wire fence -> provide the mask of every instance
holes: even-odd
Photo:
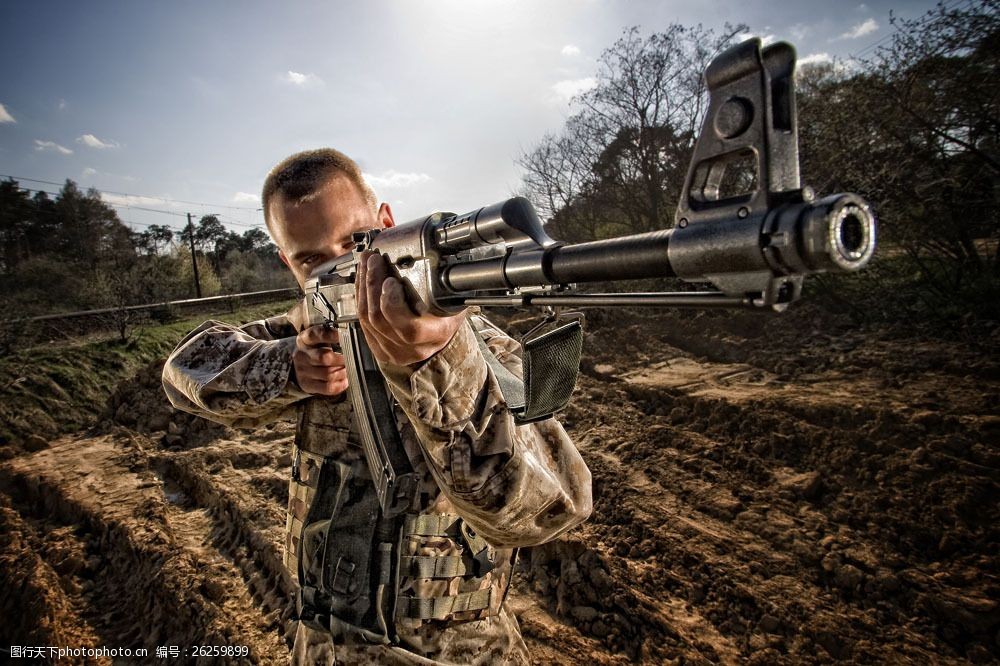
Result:
[[[0,329],[15,334],[21,346],[27,342],[47,339],[75,337],[81,335],[115,330],[125,317],[137,322],[168,322],[185,315],[204,313],[234,312],[243,307],[302,297],[298,288],[284,288],[184,300],[73,312],[57,313],[27,318],[0,320]]]

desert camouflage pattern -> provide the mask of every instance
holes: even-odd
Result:
[[[445,348],[416,368],[381,365],[389,387],[398,403],[396,418],[407,454],[419,478],[417,508],[420,514],[440,516],[442,525],[452,525],[449,516],[461,516],[474,540],[452,528],[437,534],[404,534],[402,555],[407,558],[437,557],[469,559],[475,549],[493,563],[493,569],[479,578],[463,568],[426,578],[402,575],[396,621],[401,646],[335,645],[329,634],[298,624],[292,663],[484,664],[531,663],[515,619],[503,604],[509,586],[515,548],[546,542],[586,519],[592,509],[590,472],[570,439],[555,418],[529,425],[517,425],[505,404],[496,379],[484,361],[476,337],[480,336],[501,363],[520,375],[520,345],[476,313]],[[286,527],[285,565],[297,581],[298,539],[315,495],[319,469],[327,456],[367,474],[351,402],[343,397],[310,397],[295,386],[291,362],[298,312],[287,315],[236,327],[210,320],[187,336],[169,358],[163,372],[164,389],[175,406],[231,426],[252,427],[295,413],[298,419]],[[433,617],[406,617],[407,600],[463,596],[487,604],[485,608],[432,613]]]
[[[497,617],[459,624],[440,632],[439,649],[424,656],[405,646],[335,645],[328,632],[315,631],[302,623],[298,623],[291,655],[290,663],[303,666],[377,665],[406,666],[436,666],[462,664],[473,666],[488,666],[527,665],[532,663],[514,615],[504,606]]]
[[[285,415],[293,404],[309,396],[290,381],[296,329],[286,316],[250,323],[238,328],[210,319],[186,336],[168,359],[163,375],[163,388],[170,402],[177,408],[232,427],[251,428],[273,421]]]

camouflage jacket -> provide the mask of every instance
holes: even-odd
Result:
[[[382,364],[381,369],[398,404],[396,418],[407,454],[419,478],[418,507],[421,516],[439,517],[442,525],[457,515],[489,544],[495,568],[479,580],[455,575],[403,576],[398,592],[400,598],[475,597],[488,607],[481,610],[438,609],[421,617],[396,617],[401,647],[336,645],[336,663],[526,663],[528,657],[515,620],[503,605],[513,563],[512,548],[544,543],[586,519],[592,508],[590,473],[570,438],[555,419],[518,426],[506,407],[497,380],[483,358],[476,336],[480,336],[500,362],[520,375],[520,345],[476,313],[449,343],[417,369]],[[297,411],[298,421],[286,532],[286,565],[295,579],[299,536],[315,494],[315,471],[324,458],[332,458],[367,476],[349,399],[308,396],[295,385],[291,355],[295,348],[295,315],[291,314],[235,327],[210,320],[187,336],[170,356],[163,370],[164,389],[175,407],[236,427],[254,427]],[[443,530],[406,534],[401,554],[414,561],[429,556],[457,559],[470,544]],[[314,651],[335,649],[300,627],[294,652],[314,663],[332,660],[332,655],[321,656]]]

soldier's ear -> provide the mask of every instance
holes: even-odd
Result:
[[[279,257],[283,264],[291,270],[291,265],[287,257],[282,250],[279,249],[278,252]]]
[[[383,202],[380,206],[377,215],[377,220],[380,227],[385,228],[390,228],[395,226],[393,215],[389,204]]]

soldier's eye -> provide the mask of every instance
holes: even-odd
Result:
[[[317,263],[320,259],[322,255],[311,255],[303,259],[301,263],[306,266],[311,265]]]

